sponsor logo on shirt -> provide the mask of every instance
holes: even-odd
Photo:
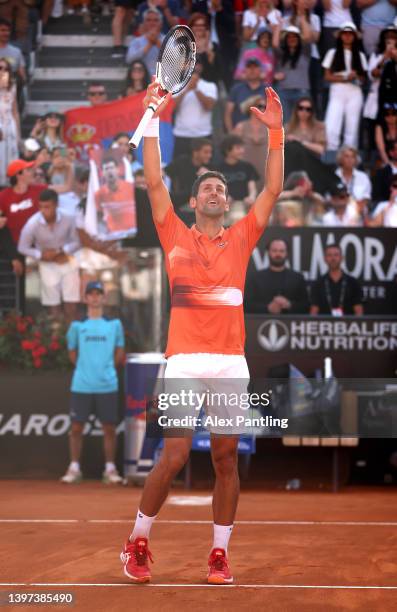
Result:
[[[17,203],[12,203],[10,206],[10,213],[16,213],[23,210],[29,209],[29,208],[33,207],[33,203],[31,199],[30,198]]]
[[[85,338],[85,342],[106,342],[106,336],[86,336]]]

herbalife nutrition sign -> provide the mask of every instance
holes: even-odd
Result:
[[[345,317],[341,318],[300,316],[286,316],[278,317],[262,315],[246,315],[246,354],[251,376],[256,377],[267,376],[270,369],[283,364],[292,364],[309,376],[318,368],[322,368],[324,357],[331,356],[336,376],[347,378],[380,378],[395,377],[397,364],[397,317]]]
[[[305,351],[395,351],[397,347],[397,321],[377,320],[368,319],[364,320],[351,319],[335,320],[313,320],[312,318],[296,320],[284,319],[267,319],[259,325],[257,332],[257,342],[263,350],[270,352],[307,350]]]

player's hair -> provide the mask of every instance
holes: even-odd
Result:
[[[341,254],[342,254],[342,250],[339,244],[335,243],[330,243],[329,245],[328,243],[324,249],[324,253],[326,253],[326,251],[332,248],[336,248],[340,253]]]
[[[244,143],[243,139],[241,137],[234,134],[230,134],[230,135],[225,136],[222,141],[220,146],[222,155],[225,157],[234,146],[239,145],[243,145]]]
[[[52,189],[45,189],[40,193],[39,197],[39,201],[47,202],[48,201],[55,202],[53,203],[58,204],[58,196],[57,192]]]
[[[197,138],[192,141],[191,146],[191,151],[194,152],[199,150],[205,146],[213,146],[211,140],[210,140],[206,138]]]
[[[208,171],[197,177],[193,184],[191,193],[191,197],[196,198],[199,190],[200,184],[204,181],[211,178],[215,178],[220,180],[225,186],[225,192],[227,198],[228,192],[227,182],[225,176],[221,173],[217,171]]]
[[[268,242],[266,246],[266,250],[269,251],[272,244],[276,241],[280,241],[284,243],[286,248],[287,252],[289,252],[289,246],[287,242],[284,238],[278,237],[274,237]]]

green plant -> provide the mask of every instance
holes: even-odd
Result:
[[[11,313],[0,321],[0,365],[4,368],[16,368],[26,370],[36,370],[67,369],[71,367],[68,356],[66,341],[66,327],[41,315],[35,320],[31,317]]]

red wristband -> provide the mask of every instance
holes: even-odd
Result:
[[[268,140],[269,146],[269,150],[279,150],[284,148],[284,130],[283,128],[279,128],[277,129],[269,129],[268,132],[269,139]]]

